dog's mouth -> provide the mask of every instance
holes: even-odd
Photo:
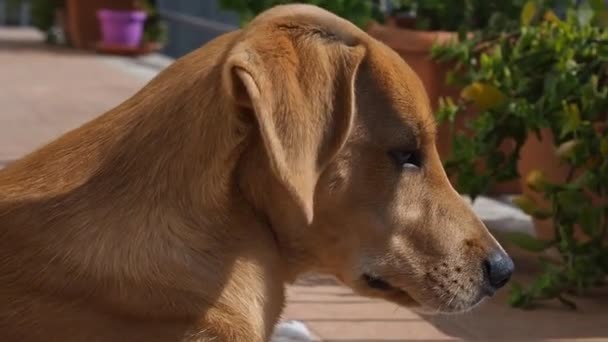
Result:
[[[406,295],[408,293],[401,288],[394,286],[387,281],[379,277],[368,274],[363,274],[362,277],[363,280],[369,288],[383,292],[400,293]]]
[[[394,284],[382,277],[367,273],[363,273],[360,278],[361,282],[368,290],[363,290],[365,294],[374,297],[379,297],[396,303],[402,305],[414,308],[428,314],[445,313],[456,313],[466,311],[478,304],[482,300],[484,296],[480,295],[473,299],[467,301],[463,304],[459,304],[456,295],[452,292],[453,299],[449,303],[437,304],[441,299],[435,294],[431,296],[436,298],[427,301],[416,299],[405,289]]]
[[[385,279],[378,276],[366,273],[361,276],[360,282],[364,287],[366,289],[361,289],[363,294],[369,296],[382,298],[404,306],[413,307],[419,307],[420,303],[413,298],[406,290],[401,287],[396,286]]]

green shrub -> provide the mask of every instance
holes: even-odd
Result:
[[[427,30],[471,30],[485,27],[494,21],[503,23],[510,22],[517,18],[523,4],[524,0],[497,1],[493,0],[394,0],[389,2],[394,12],[415,12],[417,28]],[[220,0],[222,8],[238,12],[242,24],[244,24],[263,11],[276,5],[282,4],[304,2],[324,8],[352,22],[361,27],[365,27],[372,19],[382,22],[384,17],[376,1],[368,0],[315,0],[301,1],[279,0]]]
[[[317,0],[301,1],[279,0],[220,0],[221,7],[225,9],[234,11],[239,14],[241,25],[243,25],[251,20],[257,15],[265,10],[277,5],[293,3],[307,3],[316,5],[348,20],[360,27],[364,27],[373,19],[382,21],[382,16],[378,9],[374,6],[372,1],[368,0]]]
[[[398,11],[412,12],[416,18],[416,28],[424,30],[470,31],[487,27],[493,22],[511,22],[518,17],[525,0],[439,0],[401,0],[397,1]]]
[[[59,5],[58,1],[52,0],[33,0],[31,3],[31,13],[32,23],[35,27],[44,32],[48,32],[53,25],[55,20],[55,10]]]
[[[166,42],[168,37],[168,28],[166,24],[162,19],[159,14],[154,0],[138,0],[135,6],[145,11],[147,15],[146,20],[144,24],[144,41],[150,43],[160,43],[162,44]]]
[[[513,242],[530,250],[539,251],[554,247],[559,253],[562,262],[544,262],[545,272],[528,288],[514,287],[510,302],[517,307],[530,307],[538,300],[556,298],[568,305],[574,305],[565,297],[571,293],[581,293],[604,282],[608,273],[608,248],[606,241],[608,226],[608,201],[596,201],[608,197],[608,131],[597,128],[608,123],[608,33],[605,28],[607,13],[603,1],[593,1],[577,6],[572,1],[563,20],[558,17],[545,2],[531,1],[523,7],[520,26],[512,29],[482,31],[465,41],[448,46],[437,46],[433,53],[435,58],[457,63],[450,81],[466,85],[458,99],[442,99],[438,119],[451,121],[466,109],[478,114],[468,125],[468,132],[460,132],[455,138],[452,158],[445,163],[447,171],[456,176],[458,190],[474,197],[484,192],[497,182],[526,177],[530,187],[544,196],[550,206],[545,207],[524,196],[516,201],[526,212],[540,219],[552,218],[554,225],[554,239],[546,241],[520,235],[513,236]],[[539,134],[541,129],[549,129],[553,134],[557,154],[570,170],[570,175],[563,183],[554,184],[546,181],[539,170],[527,175],[518,175],[517,164],[521,148],[529,134]],[[513,153],[505,153],[499,148],[504,141],[516,142]],[[584,239],[574,234],[578,226],[585,233]],[[480,171],[479,160],[485,166]]]

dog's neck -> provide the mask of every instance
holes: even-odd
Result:
[[[0,256],[20,260],[19,270],[3,269],[2,276],[20,273],[18,281],[45,280],[40,290],[50,293],[84,296],[128,315],[194,315],[204,310],[205,318],[224,315],[223,307],[244,306],[251,308],[246,316],[261,317],[261,321],[248,324],[251,329],[270,330],[282,304],[282,280],[280,274],[271,275],[278,268],[275,241],[271,233],[258,219],[235,190],[234,177],[226,170],[235,170],[244,133],[219,91],[209,90],[211,81],[219,79],[216,64],[195,60],[203,57],[193,54],[164,72],[136,95],[113,110],[16,162],[0,174]],[[250,290],[240,298],[222,298],[222,291],[230,287]],[[200,284],[212,278],[216,284]],[[269,303],[270,298],[277,298],[279,303]],[[121,293],[129,293],[130,298],[122,297]],[[66,278],[71,280],[66,292]],[[177,78],[177,74],[190,76]]]

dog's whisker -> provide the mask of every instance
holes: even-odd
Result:
[[[454,291],[454,293],[451,299],[447,302],[446,307],[448,307],[449,308],[454,300],[458,295],[458,291]]]

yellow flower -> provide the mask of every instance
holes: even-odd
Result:
[[[542,192],[545,187],[546,183],[546,178],[544,174],[541,170],[533,170],[527,175],[526,180],[526,185],[531,189],[537,192]]]
[[[492,85],[487,83],[478,82],[474,82],[468,86],[463,89],[461,93],[461,97],[466,100],[472,101],[479,110],[482,111],[492,108],[501,104],[505,101],[505,96],[499,89]]]
[[[545,12],[543,18],[545,21],[552,22],[560,22],[560,20],[557,16],[553,10],[549,10]]]
[[[522,25],[526,26],[530,24],[536,13],[537,9],[536,5],[534,1],[528,1],[524,6],[521,13],[521,21]]]

